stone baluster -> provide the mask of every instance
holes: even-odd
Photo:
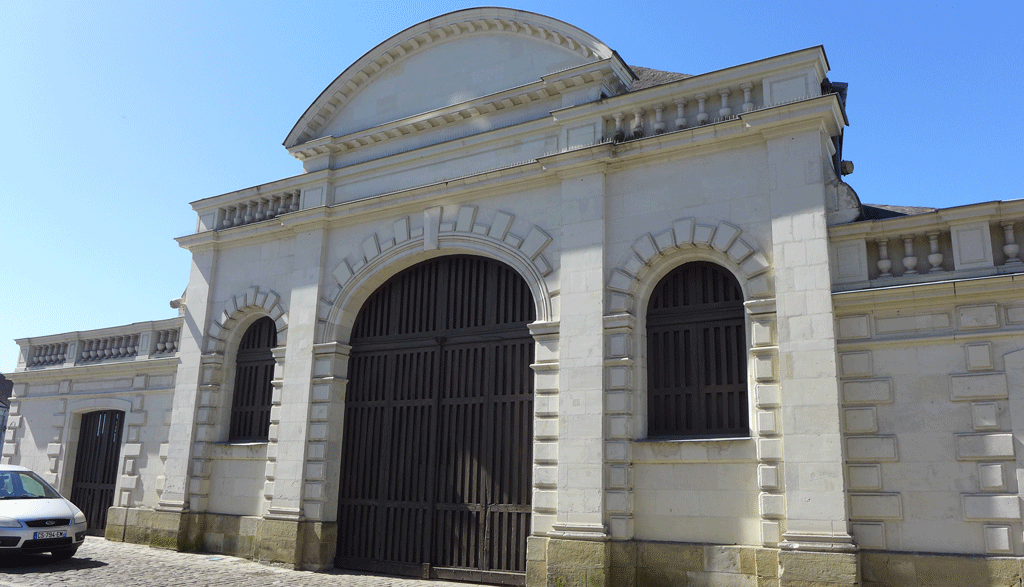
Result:
[[[291,202],[289,207],[289,211],[292,212],[298,211],[300,207],[299,196],[300,195],[298,191],[292,192],[291,197]]]
[[[140,335],[136,334],[132,336],[131,347],[131,352],[133,356],[137,356],[139,351],[139,341]]]
[[[695,96],[698,102],[698,107],[697,124],[702,125],[708,123],[710,119],[709,115],[705,111],[705,105],[707,98],[707,94],[702,93]]]
[[[1003,247],[1003,251],[1006,257],[1005,265],[1019,264],[1023,262],[1019,257],[1020,245],[1016,244],[1014,234],[1014,221],[1005,221],[1001,223],[1004,230],[1004,239],[1005,243]]]
[[[179,330],[170,330],[169,332],[167,345],[168,347],[168,352],[175,352],[177,348],[177,339],[179,334]]]
[[[84,362],[89,360],[90,356],[90,350],[92,342],[91,340],[87,340],[82,342],[80,356],[80,360]]]
[[[622,122],[624,117],[624,113],[617,113],[613,115],[615,122],[615,130],[613,136],[613,140],[616,142],[622,142],[625,138],[625,134],[623,129]]]
[[[283,214],[288,212],[289,210],[287,203],[288,194],[286,193],[280,196],[279,205],[277,212],[278,215]]]
[[[166,348],[166,331],[158,331],[158,337],[156,347],[157,353],[163,353]]]
[[[102,355],[101,359],[106,359],[112,356],[111,341],[110,337],[103,340],[102,349]]]
[[[944,256],[939,250],[939,245],[938,240],[940,233],[939,231],[931,231],[926,233],[929,240],[930,252],[928,256],[928,261],[931,266],[929,273],[935,273],[944,271],[942,264]]]
[[[742,112],[750,112],[754,109],[754,105],[752,101],[752,93],[753,83],[748,82],[740,85],[740,89],[744,92],[744,102],[742,106]]]
[[[726,88],[717,90],[720,96],[721,102],[721,107],[719,111],[719,117],[724,118],[731,117],[732,111],[728,104],[728,98],[730,94],[730,90]]]
[[[119,351],[121,357],[125,357],[129,356],[129,346],[130,336],[122,336],[121,338]]]
[[[251,224],[254,220],[254,216],[252,210],[253,204],[252,202],[248,202],[242,205],[246,208],[245,209],[244,224]]]
[[[903,239],[904,243],[905,254],[903,260],[903,264],[906,270],[903,275],[914,275],[918,273],[916,269],[918,261],[917,257],[913,253],[913,235],[904,235],[900,237]]]
[[[686,98],[679,98],[674,100],[674,102],[677,108],[677,117],[675,121],[676,127],[678,129],[685,129],[687,121],[684,115],[684,109],[686,102]]]
[[[278,206],[276,202],[279,197],[277,196],[273,196],[268,199],[265,214],[267,219],[274,218],[277,214],[277,208]]]
[[[255,221],[259,222],[266,219],[265,208],[266,201],[263,199],[257,200],[257,207],[255,215]]]
[[[233,225],[233,221],[232,208],[224,208],[223,211],[223,217],[220,224],[220,228],[224,229],[229,228]]]
[[[642,138],[644,134],[642,118],[643,110],[641,109],[632,110],[634,117],[631,127],[631,134],[634,139]]]
[[[236,207],[236,212],[235,217],[233,221],[233,226],[241,226],[244,222],[244,214],[241,205]]]
[[[878,258],[877,265],[879,272],[879,277],[892,277],[892,273],[890,271],[892,263],[888,256],[888,239],[883,237],[875,240],[878,246]]]
[[[663,134],[665,131],[665,124],[662,119],[664,107],[663,104],[657,104],[655,107],[655,113],[654,134]]]

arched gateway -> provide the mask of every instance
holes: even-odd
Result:
[[[526,282],[511,268],[487,258],[468,256],[446,256],[415,265],[387,281],[366,301],[354,323],[345,416],[339,499],[339,533],[336,563],[339,567],[422,576],[522,583],[525,574],[526,540],[530,528],[533,396],[532,362],[535,344],[526,325],[534,320],[534,302]]]

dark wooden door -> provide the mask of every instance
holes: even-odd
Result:
[[[692,262],[677,268],[660,281],[652,294],[647,313],[648,377],[648,437],[736,437],[749,435],[747,403],[746,343],[742,292],[735,278],[724,268],[705,262]]]
[[[106,524],[108,508],[113,505],[124,417],[124,412],[115,410],[107,410],[83,414],[81,424],[71,496],[71,501],[85,513],[88,523],[87,531],[91,534],[102,535]]]
[[[354,323],[342,451],[337,566],[388,573],[522,585],[525,577],[526,538],[530,529],[533,393],[533,340],[526,325],[534,319],[533,299],[525,282],[513,270],[497,262],[477,257],[451,256],[420,264],[387,281],[366,303]]]

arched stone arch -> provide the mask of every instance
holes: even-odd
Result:
[[[554,318],[550,292],[558,287],[546,281],[553,273],[552,266],[543,253],[552,241],[552,237],[535,225],[520,226],[524,231],[515,230],[515,216],[501,211],[481,213],[475,205],[461,205],[453,222],[445,222],[442,207],[429,208],[420,216],[406,216],[393,222],[393,233],[374,233],[362,242],[362,246],[339,263],[331,273],[335,283],[326,288],[326,294],[319,302],[317,343],[347,339],[345,331],[351,324],[365,299],[390,276],[411,265],[438,255],[462,253],[486,256],[507,264],[524,277],[535,299],[537,322],[548,322]]]
[[[244,292],[235,295],[225,302],[220,311],[214,314],[208,331],[207,352],[223,354],[227,351],[227,344],[231,332],[235,330],[239,324],[248,322],[247,318],[256,313],[269,316],[276,323],[279,348],[285,346],[287,334],[287,313],[282,304],[280,296],[274,291],[256,286],[251,286]]]
[[[774,290],[769,257],[754,245],[741,238],[742,229],[722,221],[715,225],[699,223],[693,218],[682,218],[661,232],[644,234],[635,241],[618,266],[612,271],[607,284],[608,309],[611,314],[627,313],[637,316],[643,311],[644,290],[650,288],[665,274],[680,263],[690,260],[706,260],[726,267],[736,276],[747,300],[772,298]]]
[[[417,24],[393,36],[362,56],[333,81],[299,119],[284,141],[286,147],[291,148],[318,136],[331,117],[362,90],[410,57],[451,40],[473,36],[499,34],[526,37],[561,49],[587,62],[610,58],[614,53],[609,47],[588,33],[560,20],[526,11],[492,7],[455,11]]]
[[[612,270],[606,285],[607,311],[604,322],[606,395],[608,399],[606,454],[615,456],[606,460],[607,478],[613,480],[606,490],[611,534],[617,538],[634,537],[631,486],[625,482],[633,465],[634,441],[647,436],[647,408],[646,323],[647,303],[654,289],[663,277],[682,264],[693,261],[706,261],[717,264],[731,272],[741,287],[746,309],[748,348],[748,394],[764,388],[766,392],[778,389],[775,365],[777,361],[774,304],[774,287],[770,258],[749,239],[743,239],[741,229],[726,222],[702,223],[692,217],[677,220],[662,231],[643,234],[634,242],[617,267]],[[752,436],[770,436],[778,434],[754,421],[755,400],[752,394],[748,409]],[[668,443],[659,447],[666,458],[680,458],[685,443]],[[773,423],[777,421],[777,405],[763,402],[756,407]],[[752,440],[745,440],[750,458],[755,458]],[[764,460],[765,466],[774,466],[770,460]]]

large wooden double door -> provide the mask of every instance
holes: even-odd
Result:
[[[485,258],[451,255],[416,265],[383,284],[364,305],[354,325],[345,412],[339,499],[337,566],[385,573],[515,584],[524,583],[526,540],[530,530],[533,402],[533,340],[526,325],[534,319],[534,302],[525,281],[512,269]]]

